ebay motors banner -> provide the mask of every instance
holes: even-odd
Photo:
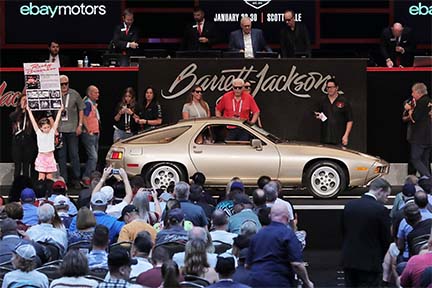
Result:
[[[54,40],[62,44],[77,43],[108,43],[112,38],[115,26],[120,23],[121,7],[121,0],[104,1],[96,0],[89,1],[85,0],[78,1],[66,0],[59,1],[39,0],[33,0],[25,1],[21,0],[19,1],[4,1],[5,10],[4,13],[5,17],[4,21],[5,25],[5,42],[8,44],[44,44]]]

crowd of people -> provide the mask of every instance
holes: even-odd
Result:
[[[114,177],[112,167],[106,167],[102,174],[94,173],[91,188],[80,191],[78,202],[69,197],[66,184],[61,178],[52,180],[47,178],[32,184],[28,177],[20,176],[14,183],[8,203],[3,202],[0,207],[0,266],[4,268],[2,287],[33,285],[37,287],[67,287],[74,284],[83,287],[180,287],[180,283],[213,287],[253,287],[294,286],[299,280],[305,287],[313,287],[303,261],[302,252],[306,242],[306,233],[297,228],[298,221],[296,212],[291,203],[278,197],[282,188],[278,181],[265,176],[259,178],[251,200],[240,178],[235,177],[227,184],[226,195],[218,203],[206,189],[204,174],[198,172],[193,175],[190,183],[179,181],[163,191],[145,188],[143,179],[139,175],[130,179],[122,168],[119,175]]]

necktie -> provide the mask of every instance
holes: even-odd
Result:
[[[52,60],[50,61],[55,62],[55,57],[52,57]]]
[[[125,34],[128,35],[128,32],[130,27],[128,25],[126,28]]]
[[[202,26],[201,28],[202,22],[199,22],[197,26],[198,34],[201,35],[202,33]]]

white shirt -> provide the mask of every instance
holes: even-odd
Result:
[[[55,56],[54,61],[53,60],[53,56],[50,54],[48,62],[50,63],[54,63],[58,65],[59,68],[60,66],[59,55]]]
[[[239,236],[236,234],[221,230],[217,230],[210,232],[212,240],[213,241],[219,241],[228,244],[232,245],[233,243],[233,238]]]
[[[138,263],[136,265],[132,265],[131,268],[130,278],[140,276],[138,275],[153,268],[153,266],[148,260],[148,259],[140,257],[139,257],[134,258],[137,259]]]
[[[61,288],[79,287],[78,286],[78,285],[82,285],[86,287],[90,286],[92,287],[96,287],[98,286],[98,282],[96,280],[88,279],[83,276],[79,277],[63,277],[52,281],[50,287]]]
[[[51,129],[48,133],[44,133],[39,129],[38,128],[36,132],[37,138],[38,152],[51,152],[55,150],[54,143],[55,134],[55,130]]]
[[[245,58],[254,58],[253,48],[252,43],[251,35],[250,33],[248,34],[243,34],[244,46],[244,52]]]
[[[5,275],[3,280],[2,287],[3,288],[9,287],[10,283],[17,282],[21,284],[35,285],[41,288],[47,288],[49,287],[49,283],[48,279],[46,275],[35,270],[33,270],[29,272],[24,272],[20,270],[15,270],[10,272]],[[19,286],[22,287],[26,287],[24,286]]]
[[[288,209],[289,213],[289,219],[290,221],[294,220],[293,209],[293,208],[290,203],[279,198],[277,198],[274,203],[276,204],[277,203],[281,203],[286,205]],[[272,204],[268,204],[265,206],[270,207],[272,206]]]
[[[114,205],[109,205],[106,210],[105,213],[113,217],[118,219],[121,215],[121,213],[124,207],[125,207],[130,203],[128,203],[123,200],[119,203]]]
[[[27,232],[27,233],[31,240],[34,240],[35,242],[40,241],[44,242],[45,241],[54,241],[54,242],[59,244],[64,248],[63,252],[67,250],[68,244],[67,234],[65,230],[54,228],[52,224],[44,223],[43,223],[31,227]]]

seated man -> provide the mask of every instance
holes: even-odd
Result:
[[[247,17],[243,17],[240,22],[241,29],[231,32],[229,42],[229,48],[240,52],[244,52],[245,58],[254,58],[256,52],[260,52],[263,51],[268,52],[272,52],[271,48],[267,44],[264,37],[262,30],[258,29],[252,29],[251,19]]]

